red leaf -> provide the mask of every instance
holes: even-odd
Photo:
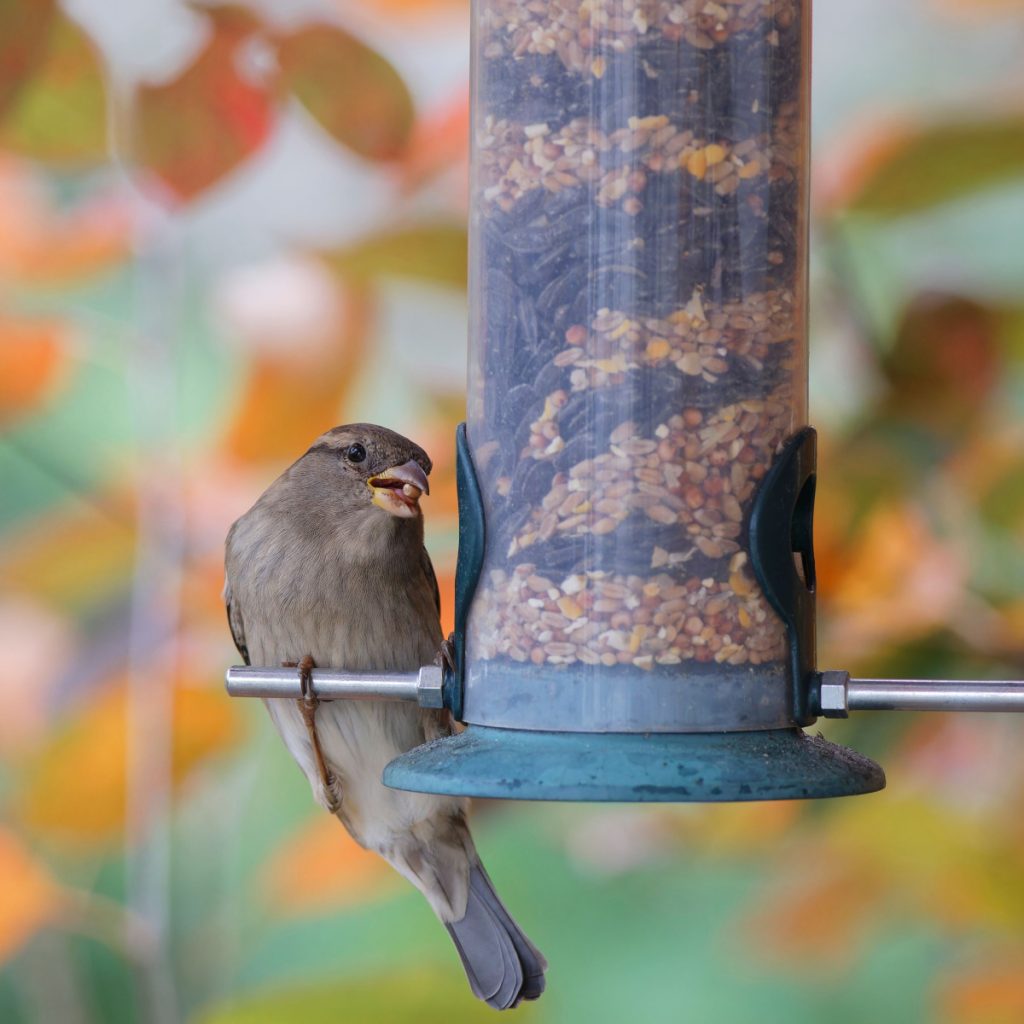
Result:
[[[336,140],[363,157],[373,160],[391,160],[401,156],[409,141],[414,119],[412,98],[402,78],[388,61],[340,28],[317,24],[280,39],[278,52],[282,89],[290,91]]]
[[[239,72],[246,44],[257,42],[258,21],[248,12],[231,6],[210,10],[214,31],[209,43],[192,65],[170,83],[142,87],[136,99],[136,154],[140,164],[152,171],[179,201],[192,199],[230,173],[265,142],[273,126],[273,108],[269,86]]]

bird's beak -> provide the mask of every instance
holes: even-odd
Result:
[[[368,485],[373,493],[373,503],[389,513],[400,518],[412,518],[420,513],[418,502],[421,494],[429,494],[429,486],[426,474],[420,465],[414,460],[409,460],[403,464],[390,468],[368,479]]]

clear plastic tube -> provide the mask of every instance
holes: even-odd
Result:
[[[466,720],[540,728],[613,728],[625,718],[632,728],[705,729],[775,725],[787,714],[786,634],[753,578],[745,540],[753,495],[781,446],[806,420],[806,238],[809,4],[791,0],[474,0],[469,438],[484,498],[488,532],[486,565],[470,614]],[[632,686],[647,710],[637,716],[622,711]],[[523,702],[530,686],[541,687],[543,700]],[[672,711],[663,713],[666,692],[676,696]]]

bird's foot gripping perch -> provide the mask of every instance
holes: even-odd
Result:
[[[315,764],[321,785],[326,809],[333,814],[337,814],[341,807],[341,794],[340,783],[328,767],[324,756],[316,728],[315,717],[320,701],[313,692],[312,671],[316,666],[311,655],[306,655],[297,665],[299,672],[302,697],[297,701],[302,718],[310,738]]]
[[[451,673],[456,672],[456,652],[454,640],[454,634],[450,634],[448,638],[442,640],[440,647],[434,661],[435,664]]]

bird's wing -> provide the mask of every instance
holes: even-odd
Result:
[[[431,587],[433,593],[435,605],[439,616],[441,612],[441,603],[439,587],[429,554],[425,548],[422,549],[422,562],[423,570]]]
[[[230,583],[226,580],[224,590],[224,595],[229,626],[235,645],[247,666],[251,664],[245,637],[243,620],[237,602],[233,601]]]

